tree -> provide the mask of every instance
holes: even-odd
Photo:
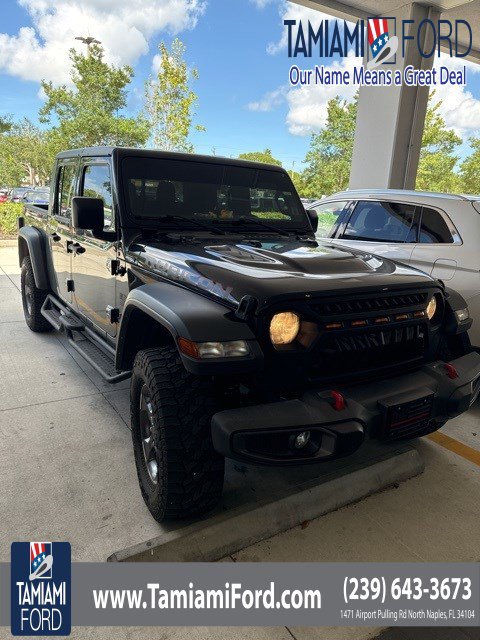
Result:
[[[462,163],[460,167],[461,191],[465,193],[478,194],[480,190],[480,138],[476,137],[471,137],[469,140],[472,150],[471,155],[466,158]]]
[[[441,101],[433,103],[435,92],[432,92],[429,97],[421,148],[415,188],[421,190],[448,192],[458,191],[460,184],[459,176],[455,169],[459,157],[454,153],[457,148],[463,141],[452,129],[448,129],[444,120],[439,112]]]
[[[11,130],[13,124],[11,116],[0,116],[0,135],[7,132]]]
[[[345,189],[348,185],[352,156],[357,108],[357,97],[350,103],[341,99],[337,96],[329,101],[327,107],[327,120],[324,128],[318,133],[312,134],[310,148],[305,158],[306,166],[302,176],[305,184],[303,195],[307,197],[320,197],[324,194],[328,194]]]
[[[0,184],[14,186],[26,181],[31,185],[44,185],[48,179],[53,165],[54,150],[50,146],[47,134],[34,125],[25,117],[21,122],[9,122],[9,128],[0,135]]]
[[[190,87],[190,80],[198,80],[199,74],[197,68],[189,69],[184,59],[186,46],[177,38],[173,41],[170,52],[163,42],[159,44],[159,69],[155,79],[150,78],[145,84],[145,107],[155,146],[164,150],[193,152],[193,146],[189,139],[198,96]],[[204,127],[196,124],[195,129],[199,131],[205,131]]]
[[[302,175],[302,195],[306,197],[319,197],[323,194],[329,195],[334,192],[343,190],[348,187],[355,131],[358,93],[350,104],[338,97],[331,99],[327,106],[327,119],[325,127],[318,133],[312,135],[310,148],[306,157],[306,167]],[[460,179],[455,169],[458,158],[454,152],[462,141],[452,129],[448,129],[439,111],[442,102],[434,102],[435,91],[429,97],[422,142],[416,185],[417,189],[452,192],[459,189]],[[476,171],[480,157],[480,140],[477,146],[479,150],[477,158],[468,165],[463,164],[467,176],[467,167],[470,166],[470,173]],[[477,181],[477,191],[480,186],[480,181]]]
[[[89,44],[86,55],[70,49],[70,57],[72,64],[71,74],[73,89],[66,86],[55,87],[51,82],[42,81],[42,87],[47,99],[40,111],[40,122],[56,121],[49,134],[50,145],[58,150],[67,148],[100,145],[138,146],[145,143],[148,137],[148,125],[142,117],[128,117],[120,112],[126,108],[127,88],[133,78],[133,69],[128,65],[118,68],[108,64],[104,60],[103,49],[100,44]]]
[[[248,160],[256,162],[261,162],[269,164],[273,164],[278,166],[282,166],[282,163],[272,155],[271,149],[266,148],[264,151],[260,151],[243,153],[238,156],[240,160],[241,159]]]

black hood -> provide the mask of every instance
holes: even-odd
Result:
[[[137,242],[131,245],[127,253],[129,262],[146,270],[152,279],[164,278],[236,306],[243,296],[250,295],[257,299],[260,307],[286,296],[299,297],[314,295],[374,290],[383,291],[412,287],[435,286],[435,282],[431,277],[416,270],[367,253],[326,243],[310,246],[308,242],[284,238],[274,241],[265,241],[254,247],[247,243],[214,238],[210,236],[192,242],[171,244],[159,241]]]

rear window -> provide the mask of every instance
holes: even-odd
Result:
[[[307,227],[308,221],[303,207],[288,175],[278,171],[214,163],[153,158],[130,157],[123,160],[122,165],[123,188],[129,214],[136,219],[161,222],[162,217],[173,215],[189,219],[229,224],[239,218],[248,220],[264,220],[273,225]]]
[[[453,226],[450,228],[443,216],[437,211],[427,207],[422,207],[422,216],[419,240],[420,243],[445,243],[450,244],[459,239]],[[453,238],[455,234],[458,238]]]

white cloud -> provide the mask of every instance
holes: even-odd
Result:
[[[312,84],[298,87],[291,87],[287,94],[288,111],[286,121],[290,133],[299,136],[307,136],[325,126],[327,118],[327,106],[330,99],[337,97],[350,101],[359,87],[353,86],[325,85],[319,86]],[[354,66],[358,63],[358,58],[349,53],[349,56],[334,62],[326,68],[337,71],[349,71],[352,76]]]
[[[285,99],[288,87],[283,86],[271,91],[266,93],[259,101],[255,101],[251,102],[247,105],[247,109],[251,111],[266,112],[271,111],[282,103]]]
[[[467,68],[467,86],[455,85],[441,85],[435,88],[435,101],[441,101],[439,111],[444,119],[447,126],[454,129],[460,136],[465,137],[480,133],[480,100],[473,95],[468,89],[469,76],[480,72],[480,66],[476,64],[461,59],[448,56],[442,54],[440,58],[436,58],[434,66],[436,68],[443,66],[447,67],[453,71],[458,71],[465,65]]]
[[[277,0],[250,0],[250,2],[254,4],[257,8],[262,9],[269,4]]]
[[[85,46],[75,40],[76,36],[92,35],[103,43],[107,61],[118,65],[135,63],[140,56],[148,52],[149,40],[162,29],[174,34],[186,29],[194,28],[205,7],[205,0],[19,0],[19,4],[27,10],[33,26],[21,27],[16,35],[0,33],[0,71],[27,80],[39,81],[43,79],[51,80],[56,84],[69,82],[69,68],[68,51],[72,46],[80,50]]]

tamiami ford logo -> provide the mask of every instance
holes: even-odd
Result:
[[[287,30],[288,58],[309,59],[317,57],[323,60],[333,59],[337,65],[316,64],[314,68],[305,69],[294,63],[289,70],[289,82],[291,86],[312,85],[410,86],[466,85],[466,66],[450,69],[448,65],[428,66],[406,64],[408,47],[413,55],[409,58],[428,59],[442,56],[460,59],[465,58],[472,50],[473,34],[470,24],[465,20],[438,20],[424,19],[418,22],[412,19],[398,20],[394,17],[382,16],[359,20],[355,23],[333,19],[323,19],[318,23],[293,19],[283,20]],[[337,62],[346,57],[358,60],[358,64],[341,67]],[[397,68],[398,57],[404,63]]]
[[[13,542],[11,548],[11,635],[34,636],[69,635],[71,630],[71,551],[70,544],[66,542]]]

